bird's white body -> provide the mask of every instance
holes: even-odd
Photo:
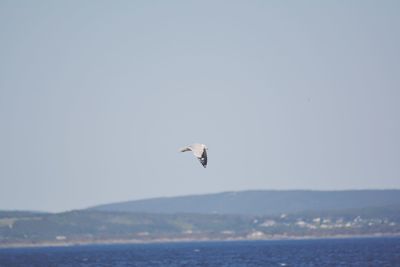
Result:
[[[201,144],[196,143],[182,148],[181,147],[180,152],[192,151],[194,155],[195,156],[197,157],[205,169],[207,165],[207,152],[208,148],[205,146],[207,145]]]

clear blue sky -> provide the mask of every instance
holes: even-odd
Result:
[[[2,1],[0,8],[0,209],[28,209],[50,211],[62,211],[104,203],[145,198],[250,189],[311,189],[322,190],[384,188],[400,188],[400,1],[63,1]],[[178,153],[178,148],[194,142],[206,143],[209,148],[209,165],[205,170],[191,154]]]

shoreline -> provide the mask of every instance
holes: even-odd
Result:
[[[164,238],[148,240],[132,239],[116,239],[92,241],[82,241],[60,242],[18,243],[0,244],[0,249],[12,249],[35,248],[77,247],[82,246],[111,245],[148,244],[157,244],[180,243],[222,242],[259,241],[281,241],[286,240],[290,241],[301,240],[311,240],[334,239],[373,238],[396,238],[400,237],[400,233],[391,234],[377,233],[376,234],[356,235],[340,235],[318,236],[277,236],[265,238],[249,238],[243,237],[218,239],[208,238]]]

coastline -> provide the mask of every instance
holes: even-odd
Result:
[[[266,241],[299,240],[312,240],[335,239],[371,238],[396,238],[400,237],[400,233],[389,234],[383,233],[375,233],[377,234],[355,235],[338,235],[316,236],[288,236],[280,235],[264,238],[249,238],[243,237],[221,238],[164,238],[144,240],[142,239],[120,239],[81,241],[74,241],[52,242],[48,241],[35,243],[29,242],[20,242],[5,244],[0,244],[0,249],[41,248],[71,247],[105,245],[118,245],[141,244],[157,244],[201,242],[229,242],[252,241]]]

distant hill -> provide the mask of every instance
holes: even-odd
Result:
[[[0,219],[5,218],[16,218],[31,217],[37,215],[42,215],[49,214],[45,212],[31,211],[25,211],[7,210],[0,210]]]
[[[248,191],[151,199],[103,205],[88,209],[57,213],[47,213],[20,211],[0,211],[0,247],[34,245],[49,245],[107,243],[201,240],[240,240],[296,238],[349,236],[400,236],[400,190],[361,190],[339,191],[305,191]]]
[[[213,214],[267,215],[275,215],[285,213],[293,213],[309,211],[339,210],[358,209],[378,207],[384,207],[394,205],[400,205],[400,190],[357,190],[335,191],[290,190],[288,191],[266,190],[262,191],[250,191],[228,192],[212,194],[157,198],[116,203],[96,206],[89,209],[92,210],[118,212],[139,212],[165,214],[186,213]]]
[[[197,240],[242,240],[323,237],[350,236],[400,236],[400,205],[375,208],[370,208],[316,212],[310,212],[275,215],[277,216],[204,214],[163,214],[111,212],[90,210],[82,210],[51,214],[45,213],[25,213],[23,217],[21,213],[0,212],[4,216],[0,217],[0,247],[35,245],[88,244],[95,243],[158,242]]]

